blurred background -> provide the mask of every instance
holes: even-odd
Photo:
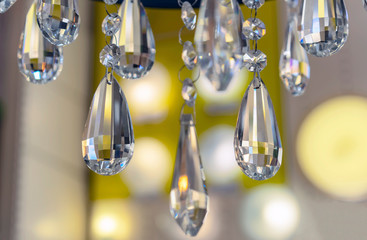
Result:
[[[128,168],[117,176],[107,177],[98,176],[87,169],[81,156],[81,135],[90,102],[94,91],[106,71],[98,60],[99,53],[105,44],[100,25],[106,14],[102,3],[85,0],[78,1],[82,23],[78,39],[64,50],[64,67],[59,79],[44,86],[33,85],[25,81],[18,70],[16,55],[20,34],[24,26],[25,15],[33,1],[20,0],[8,11],[0,17],[0,240],[121,240],[144,240],[187,239],[170,215],[168,197],[179,132],[179,114],[182,102],[180,91],[181,85],[177,78],[178,69],[182,66],[181,55],[182,48],[178,42],[178,31],[182,25],[179,9],[146,8],[155,37],[157,52],[155,64],[150,74],[142,79],[132,81],[119,79],[128,100],[135,130],[136,146],[134,156]],[[259,47],[268,57],[268,66],[262,74],[273,101],[280,129],[285,152],[282,168],[273,179],[259,183],[244,176],[235,162],[232,143],[239,104],[252,76],[244,70],[237,75],[233,87],[223,94],[214,93],[204,81],[198,80],[197,129],[210,200],[210,206],[206,221],[196,239],[205,240],[235,240],[239,239],[270,240],[325,240],[366,239],[367,204],[367,154],[367,84],[364,67],[366,53],[367,31],[362,26],[367,20],[367,15],[360,1],[346,1],[350,19],[350,35],[347,43],[339,53],[326,59],[310,57],[311,80],[305,95],[295,98],[285,91],[278,76],[279,54],[285,27],[286,13],[282,0],[267,2],[259,11],[259,17],[266,24],[267,34],[259,43]],[[193,39],[193,33],[184,31],[183,39]],[[245,17],[249,17],[249,10],[242,7]]]

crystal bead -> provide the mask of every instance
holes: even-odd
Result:
[[[298,0],[285,0],[285,1],[287,4],[289,8],[297,8],[298,4]]]
[[[349,31],[348,18],[348,14],[343,0],[304,0],[300,10],[301,15],[298,28],[299,39],[301,44],[309,54],[319,57],[325,57],[336,53],[343,47],[347,39]]]
[[[56,79],[61,72],[63,65],[63,53],[62,48],[51,44],[48,40],[44,38],[38,26],[36,15],[36,3],[31,5],[31,6],[26,16],[26,20],[24,30],[21,35],[17,57],[18,59],[18,64],[20,72],[24,75],[29,82],[39,84],[44,84]]]
[[[242,30],[247,39],[254,40],[258,40],[262,38],[266,33],[266,30],[265,25],[260,19],[256,18],[250,18],[245,21],[244,21]]]
[[[265,2],[265,0],[242,0],[243,2],[248,8],[253,9],[257,9],[261,7]]]
[[[117,3],[119,1],[117,0],[102,0],[108,5],[113,5]]]
[[[185,1],[182,5],[181,14],[181,18],[185,25],[187,29],[192,30],[196,29],[195,28],[197,15],[189,2]]]
[[[156,50],[155,47],[155,42],[152,30],[144,8],[140,1],[141,0],[125,0],[120,7],[118,12],[121,17],[122,21],[121,27],[119,31],[116,35],[118,39],[113,38],[113,42],[121,48],[121,57],[119,63],[114,70],[119,75],[124,78],[131,79],[136,79],[145,76],[151,69],[154,63]]]
[[[296,19],[294,18],[289,22],[283,47],[280,58],[279,67],[280,76],[287,90],[294,96],[298,96],[302,95],[305,91],[310,78],[310,68],[308,59],[307,55],[305,51],[299,43],[297,34],[296,25]]]
[[[190,41],[187,41],[184,43],[182,55],[182,59],[188,69],[191,70],[196,66],[197,60],[197,53],[193,45]]]
[[[246,67],[248,71],[255,72],[259,72],[263,70],[267,65],[267,57],[264,53],[259,50],[251,50],[246,53],[245,53],[243,57],[243,61],[244,67]]]
[[[220,5],[220,1],[206,0],[202,0],[201,3],[195,37],[195,43],[198,54],[198,63],[202,72],[216,91],[225,91],[230,84],[234,74],[237,73],[241,66],[242,58],[242,54],[241,33],[239,25],[239,13],[238,4],[233,1],[227,6]]]
[[[186,78],[183,83],[183,85],[181,93],[183,98],[188,106],[192,107],[194,104],[197,97],[197,90],[193,82],[190,78]]]
[[[77,37],[79,32],[80,22],[79,12],[77,2],[77,0],[65,0],[61,1],[57,0],[38,0],[37,11],[37,17],[40,28],[46,38],[53,44],[58,46],[62,46],[67,45],[74,41]]]
[[[107,45],[101,50],[100,55],[100,60],[101,64],[107,67],[115,67],[118,63],[120,59],[120,53],[121,55],[120,48],[114,44],[109,44],[111,45]]]
[[[16,1],[17,0],[0,0],[0,13],[3,13],[7,11]]]
[[[183,114],[181,117],[181,126],[180,135],[175,164],[173,177],[170,194],[170,213],[187,236],[196,236],[202,225],[208,210],[209,199],[206,188],[205,179],[199,152],[196,130],[194,123],[193,116],[190,114]]]
[[[85,162],[90,169],[98,174],[107,176],[116,174],[124,170],[132,157],[134,148],[134,137],[131,119],[126,99],[117,81],[114,77],[109,82],[105,76],[98,87],[94,95],[84,129],[82,140],[82,148],[83,158]]]
[[[250,84],[243,98],[238,117],[234,141],[235,154],[237,162],[245,174],[249,177],[255,180],[265,180],[274,176],[280,168],[282,160],[282,146],[278,127],[272,102],[264,83],[259,79],[255,78]]]
[[[113,13],[111,14],[106,16],[103,21],[102,24],[102,31],[105,35],[110,36],[114,35],[117,31],[118,32],[121,26],[121,19],[119,15],[115,13]]]

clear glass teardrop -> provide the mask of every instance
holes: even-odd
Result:
[[[74,41],[77,37],[79,32],[80,22],[79,12],[77,2],[77,0],[38,0],[37,9],[37,17],[40,28],[46,38],[53,44],[59,46],[64,46],[69,44]]]
[[[20,38],[19,46],[17,56],[19,69],[29,82],[39,84],[44,84],[56,79],[61,72],[63,65],[63,53],[62,48],[52,45],[48,40],[44,38],[39,28],[36,18],[36,3],[31,5],[31,6],[26,16],[25,26]]]
[[[289,21],[285,37],[283,48],[281,52],[280,58],[279,67],[280,76],[287,90],[294,96],[298,96],[302,95],[305,91],[309,81],[310,77],[310,68],[308,59],[307,54],[300,44],[299,44],[296,27],[296,18],[291,18]]]
[[[172,183],[170,194],[170,210],[171,214],[186,235],[192,236],[196,236],[202,225],[208,210],[209,197],[208,196],[205,183],[205,178],[202,167],[198,145],[196,130],[192,114],[183,114],[181,117],[181,128],[179,141],[176,158]]]
[[[16,1],[17,0],[0,0],[0,13],[3,13],[7,11]]]
[[[299,39],[301,44],[309,54],[319,57],[325,57],[336,53],[343,47],[347,39],[349,33],[348,14],[343,0],[303,0],[300,10],[300,19],[298,29]]]
[[[134,136],[132,123],[127,102],[124,93],[114,77],[110,83],[105,76],[98,87],[93,98],[84,130],[82,140],[82,150],[84,161],[91,170],[101,175],[114,175],[124,170],[132,157],[134,148]]]
[[[113,38],[113,43],[120,47],[121,53],[120,63],[114,69],[117,74],[124,78],[131,79],[136,79],[145,76],[151,69],[154,63],[156,50],[155,47],[155,42],[152,30],[144,8],[140,1],[141,0],[125,0],[119,9],[118,13],[122,20],[120,31],[116,33],[117,41]]]
[[[280,136],[272,102],[265,85],[260,78],[255,78],[250,84],[243,98],[238,117],[234,140],[234,146],[237,163],[245,174],[249,177],[255,180],[265,180],[274,176],[280,168],[282,160],[282,148]]]
[[[240,19],[238,4],[233,0],[228,5],[224,5],[219,1],[215,0],[202,0],[201,3],[195,36],[195,42],[198,54],[198,63],[203,73],[210,82],[216,91],[225,91],[228,87],[235,73],[240,69],[242,62],[241,28],[239,27]]]

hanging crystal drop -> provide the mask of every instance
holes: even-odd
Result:
[[[113,36],[115,33],[119,31],[121,24],[121,19],[119,15],[115,13],[111,13],[111,14],[106,16],[102,23],[102,31],[105,35],[109,36]]]
[[[305,91],[310,78],[310,68],[308,59],[307,55],[305,51],[298,42],[296,26],[296,19],[292,17],[289,21],[283,48],[281,53],[279,65],[280,76],[287,90],[294,96],[298,96],[302,95]]]
[[[101,50],[100,55],[100,60],[101,64],[107,67],[114,67],[117,65],[120,58],[120,48],[114,44],[109,44],[111,45],[107,45]]]
[[[154,63],[156,50],[155,47],[155,42],[152,30],[144,8],[140,1],[141,0],[125,0],[119,10],[119,15],[122,19],[121,28],[117,35],[117,44],[114,37],[113,42],[121,48],[121,56],[119,65],[113,70],[123,78],[132,79],[140,78],[147,74],[151,69]]]
[[[170,210],[171,214],[186,235],[192,236],[196,236],[202,225],[208,210],[208,204],[209,200],[206,188],[204,175],[201,162],[195,126],[192,114],[183,114],[181,117],[181,129],[175,164],[170,196]]]
[[[191,30],[195,29],[197,16],[192,6],[189,2],[185,1],[182,5],[181,14],[181,18],[185,25],[187,29]]]
[[[48,40],[44,38],[39,28],[36,18],[36,2],[30,8],[26,16],[26,20],[24,30],[21,35],[17,57],[18,59],[18,66],[20,71],[26,78],[28,82],[39,84],[44,84],[56,79],[61,72],[63,65],[63,55],[62,48],[52,45]]]
[[[0,0],[0,13],[3,13],[7,11],[16,1],[17,0]]]
[[[200,8],[195,37],[195,42],[198,54],[198,63],[202,71],[216,91],[225,91],[228,87],[234,74],[238,72],[242,64],[242,54],[241,33],[239,30],[240,18],[239,13],[238,4],[233,0],[227,5],[222,5],[218,0],[202,0]]]
[[[79,32],[80,20],[78,7],[77,0],[38,0],[37,11],[37,17],[39,25],[45,37],[53,44],[59,46],[64,46],[69,44],[74,41],[77,37]]]
[[[185,101],[188,106],[193,107],[195,103],[195,101],[197,97],[197,90],[195,86],[193,81],[189,78],[187,78],[183,81],[183,85],[181,93],[182,97]]]
[[[349,30],[348,21],[348,14],[343,0],[304,0],[299,13],[301,14],[298,28],[299,39],[301,44],[309,54],[319,57],[325,57],[334,54],[340,50],[347,40]]]
[[[183,51],[181,56],[184,63],[189,70],[191,70],[196,66],[197,62],[197,53],[193,45],[190,41],[186,41],[183,46]]]
[[[234,140],[234,144],[236,159],[243,172],[249,177],[255,180],[263,180],[268,179],[274,176],[280,168],[282,159],[282,148],[280,136],[271,99],[265,86],[261,79],[257,78],[254,78],[247,90],[242,101],[240,111],[238,117]]]
[[[118,83],[114,77],[110,83],[104,76],[96,91],[91,104],[89,114],[85,126],[82,139],[82,149],[84,161],[91,170],[101,175],[114,175],[124,170],[132,157],[134,148],[134,137],[132,123],[126,99]]]

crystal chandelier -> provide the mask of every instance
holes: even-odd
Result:
[[[172,216],[187,236],[196,236],[203,224],[208,211],[209,201],[196,133],[195,102],[197,95],[195,83],[201,75],[215,91],[226,91],[231,84],[235,74],[243,68],[254,73],[253,78],[246,91],[240,106],[234,138],[234,149],[237,163],[245,175],[255,180],[265,180],[274,176],[281,167],[283,149],[272,101],[260,73],[267,65],[267,57],[258,47],[258,42],[266,33],[266,26],[257,16],[260,8],[265,4],[265,0],[242,0],[243,4],[252,10],[250,18],[244,18],[237,0],[201,0],[198,17],[193,8],[198,0],[184,1],[178,0],[183,26],[179,31],[179,42],[183,48],[182,54],[183,66],[177,75],[182,85],[181,94],[184,102],[180,114],[180,133],[170,195],[170,210]],[[109,7],[117,4],[117,0],[104,0],[107,15],[102,23],[102,31],[105,35],[106,45],[100,52],[100,62],[107,70],[94,95],[86,122],[82,138],[82,149],[84,162],[95,173],[106,176],[118,174],[126,168],[133,156],[134,148],[134,133],[127,100],[114,74],[118,75],[125,79],[138,79],[148,74],[154,65],[156,49],[154,37],[147,14],[140,0],[124,0],[117,12],[109,12]],[[299,0],[285,0],[288,8],[288,21],[285,39],[280,57],[279,66],[280,77],[286,89],[294,96],[300,96],[305,92],[310,79],[310,68],[307,54],[319,57],[326,57],[337,53],[347,41],[348,33],[348,14],[343,0]],[[45,84],[57,78],[62,70],[63,62],[63,47],[73,42],[78,36],[80,21],[77,0],[35,0],[27,14],[24,29],[21,35],[17,58],[20,71],[30,83]],[[181,80],[181,71],[185,68],[189,70],[199,69],[197,78],[187,77]],[[17,0],[0,0],[0,13],[7,11]],[[194,41],[183,41],[181,35],[182,31],[195,31]],[[367,1],[363,0],[363,4],[367,11]]]

